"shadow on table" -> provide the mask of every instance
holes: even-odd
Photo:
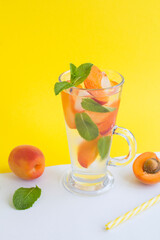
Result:
[[[144,186],[144,184],[139,181],[134,175],[135,174],[126,173],[126,174],[122,176],[125,181],[132,185],[137,186]]]

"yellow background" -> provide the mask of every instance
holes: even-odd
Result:
[[[0,79],[1,87],[0,102],[1,106],[0,129],[0,172],[9,171],[7,159],[9,154],[13,147],[23,144],[30,144],[39,147],[45,155],[47,165],[69,163],[69,156],[63,115],[60,96],[54,97],[53,87],[60,73],[64,70],[68,70],[70,61],[77,65],[86,62],[91,62],[99,67],[117,70],[125,77],[125,84],[123,89],[121,105],[117,121],[118,125],[130,129],[135,135],[138,146],[138,152],[149,151],[160,151],[160,59],[160,0],[154,0],[150,1],[138,0],[131,1],[125,0],[44,0],[20,0],[0,0]],[[112,149],[112,155],[126,154],[126,144],[118,137],[114,142]]]

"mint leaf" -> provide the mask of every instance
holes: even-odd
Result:
[[[81,106],[86,110],[94,112],[100,112],[102,113],[111,112],[115,110],[115,108],[102,106],[102,105],[93,100],[94,99],[88,98],[83,98],[82,103],[81,101]]]
[[[81,137],[88,141],[95,139],[99,134],[99,133],[98,129],[96,125],[92,120],[87,114],[83,112],[84,113],[76,113],[75,118],[76,127]]]
[[[70,82],[65,81],[61,82],[59,82],[55,83],[54,89],[55,95],[57,95],[62,91],[71,87],[76,87],[84,81],[88,76],[90,72],[93,65],[94,64],[88,63],[81,64],[77,69],[76,66],[74,64],[70,63],[70,74],[71,74],[70,78]]]
[[[83,82],[88,76],[90,72],[93,65],[92,63],[83,63],[85,64],[81,64],[76,70],[76,73],[74,74],[76,74],[73,82],[75,87],[76,86],[77,86]]]
[[[41,189],[36,186],[37,187],[28,188],[24,188],[22,187],[16,190],[13,196],[13,203],[16,209],[21,210],[27,209],[31,207],[32,207],[32,206],[36,200],[40,197],[41,193]]]
[[[65,81],[61,82],[56,82],[54,88],[55,95],[57,95],[62,91],[71,87],[73,87],[73,84],[69,82]]]
[[[98,150],[101,157],[103,160],[108,154],[110,149],[111,143],[111,136],[107,136],[100,138],[98,141]]]
[[[71,80],[70,78],[71,82],[72,84],[76,76],[76,69],[77,69],[75,65],[71,63],[70,64],[70,68]]]

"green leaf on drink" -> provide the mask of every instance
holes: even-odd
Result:
[[[70,73],[71,75],[70,79],[71,83],[73,83],[76,76],[76,69],[77,69],[75,65],[71,63],[70,64]]]
[[[104,106],[98,103],[94,100],[90,98],[83,98],[82,103],[81,101],[81,106],[86,110],[94,112],[98,112],[102,113],[111,112],[115,110],[115,108],[109,107]]]
[[[73,84],[69,82],[65,81],[61,82],[56,82],[54,88],[55,95],[57,95],[62,91],[71,87],[73,87]]]
[[[110,149],[111,143],[111,136],[105,136],[101,138],[98,140],[98,150],[102,160],[103,159],[108,155]]]
[[[92,63],[86,63],[82,64],[77,68],[74,64],[70,63],[70,82],[65,81],[61,82],[56,82],[54,88],[55,95],[57,95],[62,91],[71,87],[76,87],[84,81],[88,76],[90,72],[93,65]]]
[[[75,87],[76,86],[77,86],[83,82],[88,76],[90,72],[93,65],[92,63],[83,63],[85,64],[81,64],[76,70],[76,73],[74,74],[76,74],[73,82]]]
[[[97,136],[98,138],[99,133],[98,128],[96,125],[88,115],[87,113],[76,113],[75,118],[76,127],[81,137],[88,141],[95,139]]]
[[[29,208],[32,207],[32,206],[36,200],[40,197],[41,193],[41,189],[37,186],[36,187],[28,188],[24,188],[22,187],[16,190],[13,196],[13,203],[16,209],[19,210],[24,210]]]

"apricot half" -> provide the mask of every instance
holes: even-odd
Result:
[[[160,160],[155,153],[151,152],[146,152],[138,156],[135,160],[133,164],[133,171],[136,177],[142,182],[146,184],[154,184],[160,182]]]

